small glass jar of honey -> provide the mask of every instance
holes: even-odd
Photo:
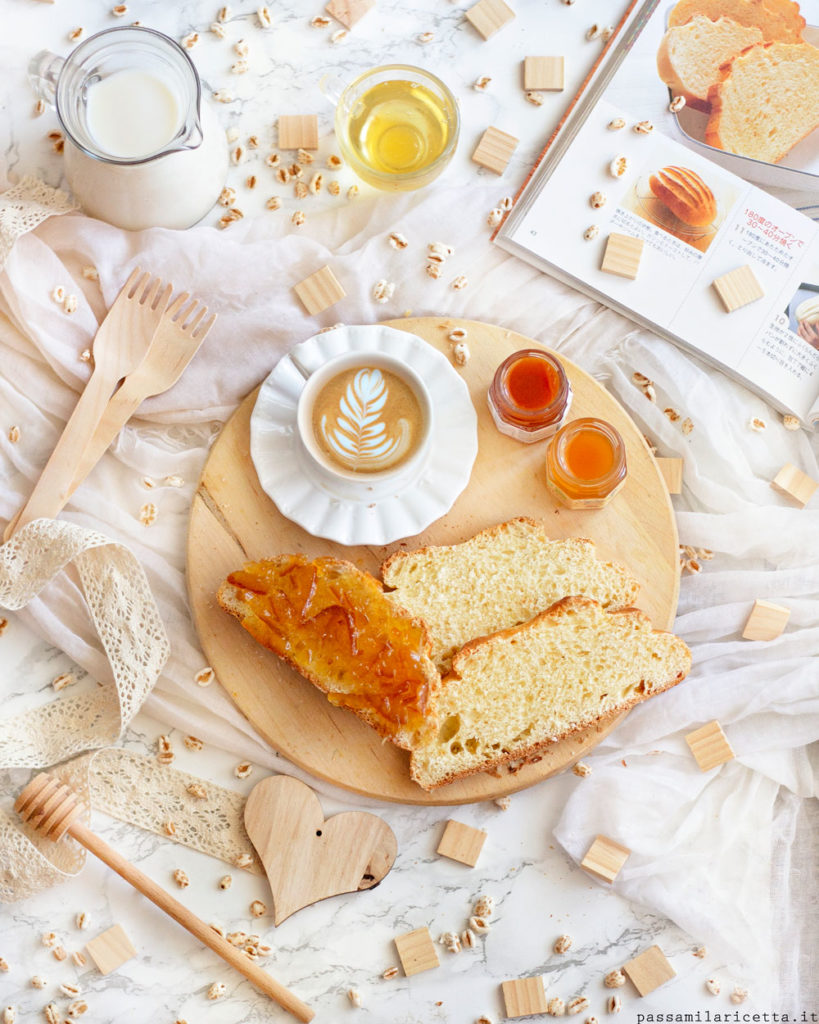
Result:
[[[593,418],[582,418],[571,421],[561,428],[549,445],[546,461],[546,478],[549,489],[561,503],[572,509],[599,509],[604,507],[624,485],[627,474],[625,445],[619,433],[607,422]]]
[[[524,349],[512,354],[498,367],[488,392],[488,403],[495,423],[499,431],[518,440],[529,443],[550,437],[560,428],[568,412],[572,397],[572,390],[564,369],[558,360],[545,351],[537,349]]]

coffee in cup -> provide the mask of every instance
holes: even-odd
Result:
[[[428,392],[417,374],[393,357],[380,353],[351,352],[330,360],[311,374],[299,398],[297,420],[301,440],[311,459],[332,476],[364,482],[376,479],[391,479],[412,469],[427,453],[430,441],[432,413]]]

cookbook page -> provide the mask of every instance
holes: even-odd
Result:
[[[804,215],[735,174],[748,163],[735,154],[731,170],[712,161],[709,148],[684,142],[675,126],[679,113],[668,110],[671,93],[658,74],[657,51],[667,35],[671,8],[690,7],[698,0],[684,0],[678,4],[647,3],[641,10],[643,29],[620,53],[621,62],[597,103],[584,113],[585,118],[565,150],[548,151],[540,171],[503,233],[516,251],[527,250],[610,304],[663,331],[771,397],[774,402],[807,420],[819,394],[819,227]],[[642,254],[634,280],[601,269],[610,234],[642,240]],[[714,281],[735,271],[746,281],[740,298],[752,300],[727,311]],[[698,30],[718,23],[701,17],[693,27]],[[807,43],[791,43],[801,60]]]

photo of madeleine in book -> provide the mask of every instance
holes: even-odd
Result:
[[[807,283],[802,283],[792,298],[786,311],[788,317],[790,329],[815,349],[819,351],[819,285]]]

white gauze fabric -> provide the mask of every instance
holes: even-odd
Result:
[[[784,863],[777,837],[800,829],[800,801],[816,793],[816,773],[807,748],[819,735],[818,510],[797,508],[771,490],[768,482],[786,461],[819,479],[816,437],[784,430],[780,417],[740,385],[490,244],[486,216],[503,194],[496,182],[471,187],[362,199],[335,210],[312,214],[296,233],[285,217],[239,222],[223,233],[204,226],[180,234],[160,229],[131,234],[74,214],[49,221],[17,243],[0,283],[0,367],[0,408],[21,433],[15,445],[0,431],[3,474],[0,518],[9,519],[27,494],[67,419],[90,369],[78,358],[130,269],[138,263],[204,298],[221,317],[194,361],[174,389],[146,403],[65,510],[64,517],[126,542],[143,564],[173,643],[172,654],[146,707],[157,719],[279,770],[289,770],[258,738],[219,686],[197,687],[193,678],[204,663],[191,623],[184,584],[186,519],[197,477],[219,425],[289,347],[333,322],[367,323],[404,314],[458,316],[499,323],[549,345],[604,381],[663,455],[685,459],[684,494],[675,500],[682,542],[714,550],[700,575],[683,577],[677,630],[692,647],[694,667],[686,683],[637,709],[588,759],[594,774],[579,780],[556,828],[557,837],[574,858],[582,857],[596,832],[606,832],[634,851],[615,888],[724,948],[756,971],[779,958],[772,929],[784,906],[798,916],[803,902],[790,899],[789,879],[804,881],[806,844],[793,844],[793,863]],[[94,673],[99,667],[86,625],[73,611],[73,584],[63,579],[22,612],[25,621]],[[714,717],[725,727],[738,758],[715,773],[700,775],[682,736]],[[316,317],[306,317],[291,287],[327,262],[347,291],[346,299]],[[755,596],[781,602],[793,610],[785,636],[769,644],[743,642],[739,635]],[[440,239],[456,249],[436,282],[423,273],[426,245]],[[70,319],[48,297],[59,282],[83,297]],[[397,285],[390,303],[374,303],[371,288],[382,277]],[[631,380],[635,369],[655,381],[656,405]],[[141,525],[138,509],[149,500],[159,509],[154,526]],[[397,229],[410,241],[402,252],[389,247],[386,236]],[[83,264],[99,268],[99,285],[81,278]],[[757,899],[758,884],[778,883],[769,901]],[[767,421],[763,433],[747,429],[753,415]],[[462,273],[470,284],[457,292],[450,281]],[[695,428],[686,436],[679,427],[686,416]],[[681,413],[676,423],[662,412],[668,407]]]

